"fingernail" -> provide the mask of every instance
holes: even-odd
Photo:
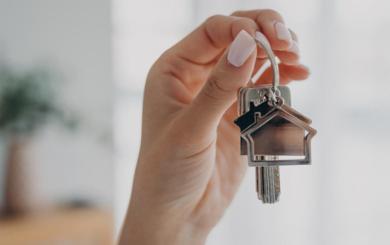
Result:
[[[244,30],[241,30],[232,43],[229,49],[229,51],[227,57],[229,63],[236,67],[239,67],[245,63],[245,62],[256,48],[256,44],[253,37],[248,33]]]
[[[275,29],[277,37],[280,40],[286,41],[291,44],[292,40],[291,34],[288,29],[284,24],[280,22],[276,22],[275,25]]]
[[[299,56],[300,51],[299,48],[298,43],[296,41],[292,41],[292,43],[288,50],[290,52],[294,53]]]

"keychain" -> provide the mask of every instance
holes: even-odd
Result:
[[[248,165],[256,167],[256,187],[259,199],[266,203],[274,203],[278,201],[280,193],[280,186],[279,165],[289,165],[310,164],[311,160],[311,151],[310,146],[312,137],[316,134],[316,130],[310,126],[311,120],[291,107],[291,100],[290,91],[287,86],[279,86],[279,72],[277,60],[268,41],[262,33],[256,31],[255,40],[266,52],[273,71],[273,81],[272,86],[245,87],[240,89],[238,95],[239,117],[235,120],[235,124],[240,128],[241,140],[241,155],[247,155],[248,161]],[[252,78],[251,85],[258,79]]]

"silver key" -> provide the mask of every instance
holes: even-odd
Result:
[[[269,167],[256,167],[256,190],[258,195],[258,199],[263,201],[263,203],[274,203],[278,201],[279,200],[280,190],[280,181],[279,166],[271,166]]]
[[[265,203],[274,203],[279,200],[280,190],[280,177],[279,166],[272,166],[268,167],[258,166],[255,171],[256,177],[256,190],[258,195],[258,199]],[[263,86],[264,87],[249,88],[245,88],[240,90],[239,97],[239,116],[249,111],[251,102],[257,105],[265,102],[269,87]],[[280,87],[281,95],[284,99],[286,103],[291,104],[290,91],[288,87]],[[247,148],[245,140],[241,140],[241,154],[246,156],[247,152]]]
[[[256,167],[256,187],[259,199],[266,203],[274,203],[278,201],[280,193],[280,180],[279,165],[288,165],[309,164],[311,160],[310,147],[311,138],[316,134],[316,130],[310,127],[311,120],[289,106],[291,105],[290,91],[287,87],[279,86],[279,70],[277,60],[267,39],[262,33],[256,31],[255,40],[258,45],[266,51],[273,73],[273,77],[272,86],[265,87],[251,87],[241,88],[238,95],[239,107],[239,116],[234,122],[240,127],[241,139],[241,155],[248,155],[248,165]],[[256,80],[256,74],[250,83],[253,86]]]

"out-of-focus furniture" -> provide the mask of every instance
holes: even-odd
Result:
[[[0,220],[0,244],[15,245],[61,245],[65,244],[80,245],[109,245],[113,244],[113,218],[110,212],[96,209],[86,208],[80,208],[78,209],[71,209],[55,211],[32,215],[4,219]]]

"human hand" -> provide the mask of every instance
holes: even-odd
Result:
[[[141,145],[130,203],[122,233],[120,244],[154,244],[204,244],[208,234],[217,223],[232,200],[244,175],[247,166],[239,151],[239,130],[232,122],[237,116],[235,101],[238,89],[246,85],[255,69],[262,65],[266,58],[265,52],[256,46],[253,37],[256,31],[260,31],[268,38],[275,53],[281,61],[280,70],[282,83],[287,83],[293,80],[304,80],[308,75],[308,69],[299,63],[299,54],[296,35],[286,27],[282,18],[277,12],[270,10],[237,11],[231,16],[213,16],[182,40],[164,53],[151,68],[145,86]],[[271,82],[271,73],[269,69],[256,83],[262,84]]]

